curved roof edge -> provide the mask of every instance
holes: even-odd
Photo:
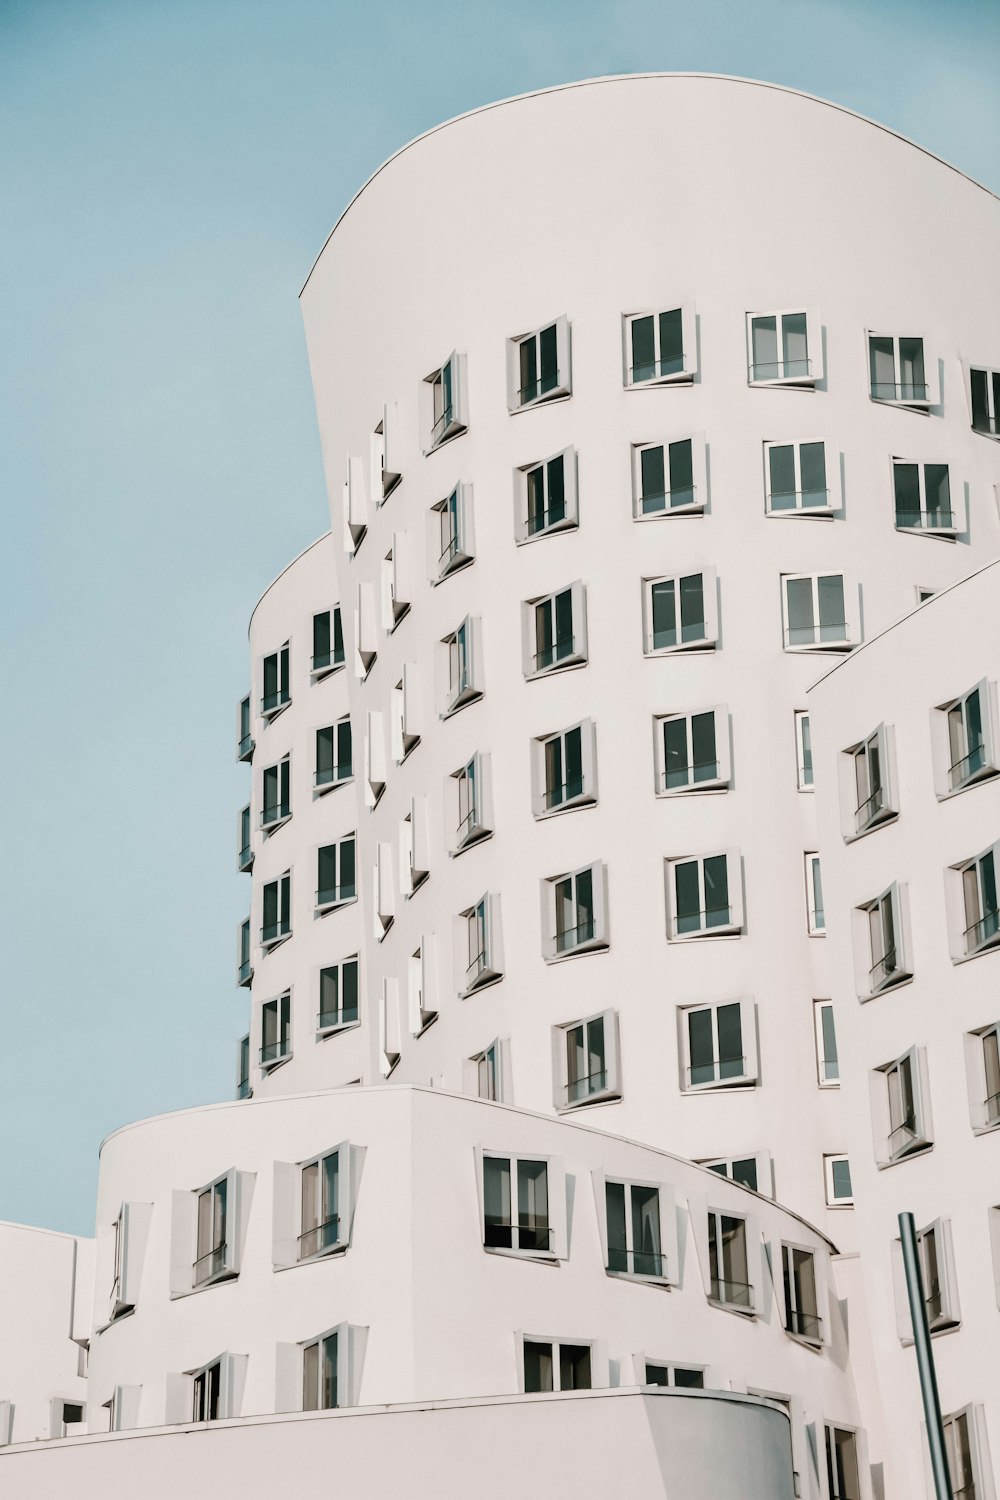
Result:
[[[289,570],[295,566],[305,555],[331,535],[332,527],[315,539],[304,548],[288,563],[279,572],[266,587],[258,598],[251,613],[247,628],[248,638],[253,624],[254,615],[266,596]]]
[[[850,651],[813,682],[805,690],[810,693],[819,687],[838,671],[842,670],[877,643],[902,627],[917,614],[934,606],[935,602],[960,589],[976,578],[1000,566],[1000,555],[991,559],[957,581],[939,590],[899,617],[869,639],[862,641],[857,647]]]
[[[974,186],[1000,201],[1000,196],[950,162],[896,130],[844,105],[787,85],[733,75],[695,72],[650,71],[602,75],[534,89],[475,107],[441,122],[416,136],[395,151],[375,169],[351,198],[336,220],[314,260],[298,294],[301,298],[332,237],[347,214],[371,183],[394,161],[412,147],[438,132],[473,116],[532,98],[573,89],[640,79],[704,79],[728,82],[778,91],[811,101],[846,114],[894,137],[964,178]]]

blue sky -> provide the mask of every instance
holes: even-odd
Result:
[[[296,294],[334,219],[371,170],[408,139],[451,115],[510,94],[601,73],[649,70],[725,72],[785,83],[832,99],[889,124],[1000,191],[1000,9],[993,0],[698,0],[558,0],[343,4],[336,0],[0,0],[0,271],[4,308],[0,348],[0,645],[4,690],[0,745],[4,775],[0,1004],[5,1049],[0,1099],[0,1217],[89,1233],[100,1137],[127,1119],[231,1096],[247,994],[234,988],[236,922],[245,912],[250,881],[235,872],[236,812],[246,799],[248,771],[234,762],[235,705],[247,681],[246,625],[254,603],[273,576],[329,523]]]

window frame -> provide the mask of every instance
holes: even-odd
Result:
[[[476,844],[492,836],[494,831],[491,786],[491,756],[476,750],[464,763],[446,778],[446,841],[449,857],[455,858]],[[466,789],[471,786],[471,796]]]
[[[526,680],[531,681],[549,677],[560,672],[585,666],[588,662],[587,587],[580,579],[550,592],[522,601],[523,672]],[[567,650],[557,654],[566,642],[566,636],[560,637],[558,630],[558,602],[567,595],[570,600],[571,633]],[[551,646],[540,648],[538,642],[539,611],[547,608],[552,640]],[[539,666],[540,658],[548,651],[554,658]]]
[[[696,311],[695,305],[689,301],[683,301],[674,306],[661,306],[622,314],[623,366],[623,387],[627,390],[641,390],[665,385],[692,384],[698,376],[698,353]],[[663,365],[659,317],[678,312],[681,316],[681,370],[655,374],[643,379],[634,379],[635,370],[632,329],[635,322],[648,317],[653,319],[654,347],[654,365]]]
[[[314,761],[313,780],[313,796],[323,796],[337,787],[354,780],[354,764],[353,731],[351,715],[347,713],[336,718],[331,724],[318,725],[313,732]],[[326,775],[326,768],[320,767],[320,735],[330,734],[331,775]],[[343,742],[345,728],[349,758],[346,762],[347,769],[340,775],[342,767],[345,763],[342,759],[344,747]]]
[[[883,1170],[934,1148],[925,1048],[912,1046],[894,1058],[871,1071],[870,1078],[872,1101],[872,1123],[875,1140],[876,1165]],[[899,1124],[893,1125],[895,1115],[900,1115]],[[905,1067],[907,1082],[902,1084]],[[901,1080],[893,1086],[893,1077]],[[893,1136],[901,1137],[894,1145]]]
[[[507,354],[507,374],[508,410],[511,415],[557,400],[569,398],[572,394],[572,353],[571,328],[567,315],[560,316],[508,339],[506,344]],[[522,399],[523,393],[521,369],[521,348],[533,340],[534,346],[535,385],[541,385],[545,377],[537,373],[543,366],[541,338],[551,330],[555,336],[556,369],[553,383],[547,390],[538,392],[527,400]]]
[[[314,914],[323,915],[358,901],[357,834],[353,830],[328,844],[316,846],[317,874],[317,885],[314,901]],[[333,859],[337,880],[334,886],[321,886],[319,872],[323,854],[328,854],[331,850],[335,851]],[[352,846],[351,856],[354,868],[354,879],[348,883],[344,883],[342,866],[344,857],[343,850],[348,845]]]
[[[962,1487],[956,1491],[956,1497],[964,1497],[970,1494],[968,1479],[972,1482],[971,1491],[975,1500],[993,1500],[995,1490],[990,1476],[989,1455],[985,1430],[985,1415],[979,1403],[967,1403],[965,1406],[942,1416],[942,1426],[951,1482]],[[956,1441],[952,1434],[957,1423],[964,1421],[971,1475],[959,1474],[956,1459]]]
[[[825,908],[823,901],[820,853],[813,851],[808,851],[803,854],[807,927],[808,936],[819,937],[826,937]]]
[[[459,481],[445,497],[432,505],[429,512],[430,522],[428,532],[428,573],[432,587],[475,562],[474,520],[473,515],[473,485]],[[445,541],[445,519],[454,524],[449,524]]]
[[[837,1042],[835,1008],[832,999],[813,999],[813,1013],[818,1087],[825,1089],[839,1088],[841,1083],[840,1071],[839,1048]],[[824,1020],[824,1013],[829,1013],[832,1034],[831,1038],[827,1038]],[[831,1059],[828,1054],[828,1043],[832,1039],[834,1055]],[[831,1067],[836,1070],[832,1074],[828,1071]]]
[[[747,375],[747,386],[763,388],[797,388],[814,389],[825,377],[822,338],[822,326],[818,309],[814,307],[795,306],[790,308],[749,310],[745,314]],[[786,362],[784,355],[773,363],[775,370],[781,372],[771,376],[758,376],[754,349],[753,326],[755,320],[774,318],[776,325],[776,340],[784,335],[783,322],[784,318],[801,316],[805,319],[806,354],[804,362],[808,368],[805,373],[784,374]],[[803,361],[788,361],[793,364]],[[766,362],[760,368],[767,368]]]
[[[727,703],[721,703],[698,709],[654,715],[654,768],[655,772],[654,793],[659,798],[687,797],[729,791],[732,779],[731,724]],[[688,727],[685,732],[686,754],[693,758],[693,719],[713,715],[713,730],[716,759],[713,763],[717,772],[714,776],[673,786],[666,786],[666,724],[685,723]],[[698,764],[692,760],[683,768],[688,772],[698,769]]]
[[[516,1336],[518,1349],[519,1389],[523,1394],[551,1395],[565,1390],[599,1389],[608,1384],[606,1379],[599,1381],[596,1375],[605,1373],[606,1360],[603,1356],[603,1347],[598,1340],[558,1338],[519,1332]],[[552,1376],[552,1390],[528,1391],[525,1362],[525,1347],[529,1344],[533,1346],[548,1347]],[[590,1377],[588,1385],[562,1387],[562,1348],[587,1351]]]
[[[262,683],[260,707],[260,715],[267,723],[271,722],[291,704],[290,673],[290,639],[285,641],[276,651],[261,657],[261,679]],[[269,695],[266,691],[266,682],[271,661],[275,663],[274,669],[276,692]]]
[[[502,1039],[498,1036],[479,1052],[473,1055],[468,1060],[475,1072],[476,1097],[487,1102],[505,1102],[506,1067],[504,1060],[504,1048]],[[487,1092],[483,1092],[484,1080],[487,1085]]]
[[[1000,1128],[1000,1020],[964,1033],[964,1045],[970,1117],[973,1133],[977,1135],[990,1133]]]
[[[976,853],[950,866],[946,876],[950,894],[949,909],[960,912],[960,928],[952,927],[951,956],[954,964],[967,962],[1000,948],[1000,838]],[[970,920],[973,909],[979,913]],[[974,906],[969,900],[974,894]],[[990,869],[986,874],[987,861]]]
[[[806,519],[813,518],[830,520],[839,509],[827,461],[827,441],[821,438],[776,439],[763,440],[763,464],[765,512],[769,517]],[[824,492],[827,498],[824,504],[804,506],[801,502],[802,497],[808,492],[801,489],[802,478],[801,474],[802,464],[801,449],[805,446],[818,444],[824,448],[824,476],[827,482]],[[770,455],[772,449],[791,448],[796,488],[793,492],[795,504],[789,507],[774,507]]]
[[[996,682],[987,677],[973,684],[954,698],[936,706],[932,713],[932,726],[935,770],[935,793],[939,801],[958,795],[975,786],[1000,774],[1000,763]],[[978,695],[979,740],[970,748],[969,703]],[[956,770],[967,761],[971,761],[981,751],[981,760],[974,768],[970,766],[964,775],[956,776]],[[956,748],[964,750],[965,754],[952,761]],[[954,717],[958,714],[956,734]]]
[[[979,363],[963,362],[965,373],[965,386],[969,412],[971,430],[995,441],[1000,441],[1000,368]],[[975,375],[983,375],[986,395],[986,426],[976,425],[976,401],[973,389],[973,379]]]
[[[813,793],[815,789],[815,771],[811,738],[810,710],[794,710],[794,716],[796,751],[796,762],[797,788],[799,792]]]
[[[680,437],[665,437],[660,440],[633,442],[630,447],[630,460],[633,520],[644,523],[683,516],[704,515],[709,509],[705,432],[700,430],[684,432]],[[642,453],[661,449],[663,453],[664,486],[670,484],[670,450],[686,441],[690,448],[692,481],[690,486],[691,500],[644,509],[647,498],[666,500],[676,492],[671,488],[665,488],[662,495],[654,493],[647,497],[643,484]],[[687,494],[686,488],[676,493]]]
[[[518,1259],[553,1264],[568,1258],[566,1179],[564,1158],[547,1153],[530,1153],[475,1146],[474,1150],[481,1242],[484,1253]],[[487,1243],[485,1172],[487,1159],[508,1163],[508,1201],[509,1224],[499,1219],[493,1227],[501,1232],[510,1230],[511,1245]],[[523,1163],[533,1168],[544,1164],[546,1217],[544,1227],[528,1224],[514,1223],[514,1184],[517,1184],[517,1219],[534,1217],[532,1209],[521,1209],[521,1183],[520,1168]],[[529,1235],[546,1235],[547,1246],[513,1244],[514,1229],[527,1231]]]
[[[239,1275],[241,1229],[243,1209],[240,1175],[235,1169],[230,1169],[190,1193],[193,1209],[192,1227],[193,1239],[194,1258],[188,1263],[189,1289],[197,1293],[222,1281],[233,1279]],[[210,1204],[208,1212],[208,1248],[203,1250],[201,1203],[207,1197]],[[217,1205],[223,1187],[221,1238],[216,1234]],[[218,1257],[218,1263],[209,1266],[201,1276],[197,1274],[199,1265],[210,1258]]]
[[[895,768],[895,736],[893,727],[881,722],[862,739],[848,746],[841,752],[843,833],[845,843],[850,843],[897,819],[900,813]],[[877,770],[877,779],[873,779],[872,771],[873,759]],[[867,790],[867,796],[859,801],[863,790]]]
[[[546,819],[585,806],[593,805],[598,801],[597,781],[596,726],[593,719],[585,718],[562,729],[532,738],[531,747],[532,813],[536,820]],[[580,791],[548,806],[548,800],[554,791],[567,789],[576,783],[569,777],[566,769],[568,762],[566,743],[567,736],[579,731],[580,741]],[[548,781],[549,763],[548,747],[559,742],[559,759],[564,779],[550,790]]]
[[[620,1034],[618,1010],[609,1008],[551,1027],[553,1073],[553,1103],[557,1114],[569,1114],[593,1104],[617,1102],[622,1098]],[[602,1027],[601,1042],[604,1064],[599,1073],[594,1087],[577,1097],[570,1097],[575,1085],[582,1082],[589,1085],[595,1074],[588,1074],[582,1078],[571,1079],[569,1063],[570,1035],[578,1030],[583,1032],[583,1051],[588,1060],[591,1055],[590,1027],[599,1021]]]
[[[592,1174],[605,1275],[611,1278],[664,1287],[680,1286],[676,1199],[673,1187],[664,1181],[599,1170],[595,1170]],[[656,1194],[656,1237],[658,1248],[652,1251],[635,1250],[636,1189]],[[623,1188],[625,1244],[624,1251],[618,1246],[614,1246],[614,1255],[625,1255],[625,1268],[611,1266],[612,1252],[608,1206],[608,1187]],[[636,1255],[659,1263],[657,1269],[636,1269]]]
[[[936,403],[936,388],[931,376],[934,359],[928,352],[926,338],[922,335],[903,335],[884,332],[868,328],[865,332],[865,346],[868,369],[868,387],[870,400],[878,404],[927,413]],[[904,341],[919,342],[921,346],[920,357],[924,379],[922,383],[923,396],[894,394],[890,397],[876,394],[875,386],[888,384],[874,381],[872,363],[873,350],[872,339],[892,340],[893,378],[892,386],[895,393],[903,392],[911,383],[914,391],[918,388],[916,382],[903,382],[898,378],[902,372],[900,345]]]
[[[426,438],[423,453],[428,456],[468,429],[468,420],[466,386],[466,356],[454,349],[446,361],[423,378],[422,386],[428,388],[423,393]],[[445,399],[446,390],[449,400]]]
[[[252,938],[252,917],[248,917],[240,922],[238,926],[238,944],[237,987],[247,987],[251,985],[254,973]]]
[[[862,1439],[863,1435],[860,1429],[837,1422],[823,1421],[824,1443],[823,1451],[825,1460],[824,1468],[825,1478],[823,1483],[826,1500],[855,1500],[854,1496],[834,1490],[832,1481],[834,1460],[833,1456],[837,1449],[837,1437],[841,1435],[851,1438],[851,1452],[854,1474],[857,1481],[856,1500],[862,1500],[866,1493],[862,1478],[867,1469],[867,1456],[863,1449]]]
[[[679,1037],[680,1093],[688,1095],[710,1092],[715,1093],[756,1088],[759,1082],[759,1050],[757,1032],[756,1004],[752,994],[722,999],[683,1004],[676,1006]],[[691,1060],[691,1033],[689,1019],[692,1015],[708,1012],[711,1018],[712,1066],[713,1076],[697,1082],[691,1080],[695,1066]],[[737,1058],[721,1057],[718,1011],[738,1005],[741,1036],[741,1055]],[[744,1065],[740,1073],[721,1077],[722,1064],[739,1061]]]
[[[546,537],[579,528],[578,456],[575,447],[569,446],[532,462],[518,466],[513,472],[515,515],[515,543],[520,547]],[[530,476],[538,471],[542,473],[543,518],[549,513],[550,466],[558,460],[562,461],[563,502],[561,516],[555,520],[533,528],[531,524],[530,494],[531,490]]]
[[[312,617],[313,643],[310,676],[312,682],[320,681],[345,666],[346,660],[346,652],[344,644],[343,621],[340,604],[336,603],[327,610],[315,612]],[[325,653],[317,653],[317,622],[325,616],[329,617],[327,629],[331,648]],[[320,660],[325,655],[326,661]]]
[[[716,566],[710,565],[688,573],[668,574],[644,577],[642,585],[643,655],[648,658],[686,653],[713,651],[717,649],[719,638],[718,580]],[[675,622],[680,612],[678,608],[681,596],[681,585],[685,578],[701,577],[704,635],[696,639],[687,641],[681,640],[674,645],[658,646],[654,645],[653,614],[653,588],[663,584],[674,584],[674,596]],[[684,627],[682,618],[679,629],[682,635]]]
[[[857,589],[852,577],[847,571],[835,572],[781,573],[782,649],[791,654],[824,654],[848,652],[860,643],[856,609]],[[788,583],[806,581],[812,585],[811,602],[813,621],[811,628],[814,633],[839,626],[843,626],[844,634],[842,638],[791,642],[790,637],[793,630],[804,630],[803,626],[794,627],[789,624]],[[823,624],[821,617],[819,587],[820,581],[829,578],[840,578],[842,590],[844,621]]]
[[[460,912],[456,920],[455,937],[456,975],[460,978],[457,991],[461,999],[503,979],[502,933],[500,923],[500,898],[498,893],[486,891],[469,907]],[[482,935],[482,947],[472,954],[473,921],[478,943],[480,928]]]
[[[776,1276],[782,1308],[782,1322],[785,1333],[791,1338],[810,1347],[819,1348],[829,1343],[829,1318],[824,1287],[814,1247],[782,1239],[780,1243],[780,1277]],[[811,1313],[799,1306],[799,1297],[795,1277],[795,1255],[808,1257],[812,1284],[812,1298],[816,1311]]]
[[[850,1176],[850,1161],[848,1153],[825,1153],[823,1157],[826,1204],[828,1208],[845,1208],[854,1206],[853,1179],[851,1183],[852,1192],[848,1197],[837,1196],[835,1188],[835,1180],[834,1167],[837,1163],[844,1162],[848,1163],[848,1170]]]
[[[353,1194],[355,1185],[353,1181],[351,1148],[350,1141],[340,1141],[335,1146],[295,1164],[295,1256],[291,1264],[304,1265],[344,1254],[350,1248],[353,1214]],[[336,1213],[327,1219],[318,1220],[318,1213],[326,1212],[327,1181],[324,1163],[337,1157],[336,1180]],[[314,1201],[318,1204],[317,1223],[304,1229],[306,1205],[306,1173],[316,1167]],[[303,1249],[303,1241],[310,1235],[319,1236],[314,1249]],[[336,1226],[336,1236],[328,1241],[322,1233],[333,1222]]]
[[[480,660],[479,631],[480,619],[467,614],[456,628],[439,642],[444,649],[444,690],[439,718],[446,719],[483,697],[482,672]]]
[[[907,886],[895,880],[875,897],[854,907],[856,980],[859,1000],[866,1001],[913,979]],[[871,940],[873,932],[872,918],[877,909],[882,915],[879,924],[881,952],[877,956]],[[887,944],[884,914],[888,902],[892,942]],[[886,961],[891,955],[893,968],[885,969]]]
[[[595,861],[540,881],[543,958],[547,964],[559,962],[587,953],[602,951],[610,947],[607,865],[602,861]],[[591,877],[591,914],[589,920],[577,921],[573,929],[559,929],[560,888],[568,882],[571,886],[570,900],[578,919],[581,910],[577,889],[579,878],[587,874]],[[574,943],[560,945],[560,939],[570,932],[575,932],[580,935]]]
[[[317,1008],[316,1039],[320,1040],[360,1025],[361,1017],[360,954],[354,953],[317,968]],[[337,1011],[323,1011],[323,975],[331,972],[337,972]],[[344,1003],[344,982],[343,971],[352,964],[355,971],[355,994],[354,1015],[348,1014],[351,1008]]]
[[[742,856],[739,848],[712,849],[701,854],[666,856],[664,861],[667,915],[667,939],[671,942],[705,941],[715,938],[736,938],[744,934],[745,920],[742,883]],[[723,856],[726,860],[727,889],[729,921],[708,927],[700,925],[695,929],[679,933],[676,896],[676,869],[681,866],[694,863],[698,865],[699,900],[704,901],[705,880],[704,869],[705,861]],[[708,908],[700,907],[696,915],[703,917],[708,914]]]
[[[936,537],[952,543],[964,528],[958,524],[958,515],[953,506],[951,467],[949,463],[940,464],[935,461],[917,460],[895,454],[890,457],[890,479],[895,530],[905,535]],[[924,518],[936,514],[927,508],[927,468],[932,466],[944,468],[947,474],[949,510],[941,513],[949,517],[948,522],[939,526],[927,523]],[[915,468],[917,472],[918,497],[919,505],[916,524],[901,524],[897,483],[897,469]],[[913,514],[904,510],[903,515]]]
[[[291,1014],[291,991],[289,987],[277,995],[263,1002],[260,1007],[260,1033],[261,1041],[258,1058],[261,1075],[266,1076],[293,1056]],[[273,1028],[274,1040],[269,1042],[264,1039]],[[268,1019],[273,1015],[273,1023]]]
[[[755,1268],[751,1260],[751,1250],[754,1244],[754,1229],[757,1222],[754,1216],[715,1207],[710,1202],[707,1207],[706,1239],[707,1299],[711,1305],[743,1317],[756,1318],[759,1310],[756,1304],[760,1298],[760,1291],[753,1274]],[[723,1219],[743,1224],[743,1257],[747,1278],[746,1283],[714,1275],[711,1271],[712,1259],[713,1223],[715,1230],[715,1268],[719,1270],[719,1249],[726,1244],[722,1224]],[[741,1287],[747,1292],[747,1299],[745,1303],[724,1295],[723,1289]]]
[[[255,748],[255,741],[253,733],[253,714],[252,707],[253,695],[251,691],[239,700],[238,711],[237,761],[241,763],[252,761]]]
[[[254,860],[254,853],[252,835],[252,806],[249,802],[240,810],[239,817],[240,841],[238,851],[238,871],[242,873],[248,873],[252,871]]]
[[[238,1060],[236,1097],[237,1101],[252,1097],[250,1037],[249,1031],[238,1040]]]
[[[271,951],[292,936],[291,910],[291,869],[289,868],[274,879],[266,883],[262,888],[262,920],[260,946],[265,953]],[[269,931],[269,925],[263,921],[263,910],[266,906],[267,891],[271,889],[276,889],[276,921],[273,925],[274,929],[270,936],[265,936]]]
[[[402,471],[399,412],[397,403],[384,403],[382,418],[371,434],[370,447],[370,474],[375,507],[379,508],[389,497],[402,478]]]
[[[259,827],[265,838],[269,837],[290,820],[292,815],[291,796],[291,751],[287,751],[277,762],[262,768],[261,791],[261,809],[259,821]],[[269,804],[266,802],[268,780],[271,776],[276,782],[278,802]],[[268,817],[269,808],[273,816]]]

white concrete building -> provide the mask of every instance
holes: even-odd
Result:
[[[933,1152],[879,1174],[868,1123],[882,1107],[868,1076],[921,1040],[880,1034],[906,991],[858,1008],[852,933],[900,873],[877,882],[897,835],[870,779],[871,829],[839,791],[848,750],[855,784],[891,759],[882,725],[927,722],[923,652],[936,653],[938,718],[948,719],[997,668],[945,649],[983,585],[953,586],[999,553],[1000,205],[988,192],[917,147],[845,110],[772,86],[702,76],[648,75],[554,89],[471,113],[412,142],[375,174],[338,221],[302,292],[333,527],[279,576],[254,610],[238,754],[251,767],[237,845],[250,890],[236,958],[250,1007],[236,1103],[147,1121],[115,1134],[102,1149],[85,1436],[24,1449],[14,1368],[5,1470],[28,1494],[135,1484],[136,1438],[155,1439],[154,1495],[198,1484],[263,1495],[270,1476],[339,1454],[372,1494],[390,1493],[389,1445],[405,1441],[407,1486],[429,1494],[447,1447],[454,1492],[505,1493],[527,1473],[554,1493],[595,1493],[623,1480],[663,1496],[908,1500],[922,1483],[919,1387],[896,1319],[889,1182],[925,1173],[921,1225],[973,1211],[939,1199]],[[999,1421],[997,1380],[959,1354],[945,1394],[954,1452],[971,1451],[962,1500],[995,1500],[988,1445]],[[954,926],[976,862],[977,923],[991,924],[984,846],[954,848],[952,807],[994,796],[977,764],[968,793],[936,808]],[[990,1087],[989,1009],[983,993],[960,1022],[970,1077]],[[992,1151],[990,1095],[947,1158],[954,1183],[970,1149]],[[911,884],[929,853],[900,807]],[[996,1317],[996,1277],[976,1283],[983,1319]],[[987,970],[991,931],[961,973]],[[972,1233],[967,1272],[993,1265]],[[178,1434],[209,1420],[196,1456]],[[983,1161],[979,1215],[995,1207]]]

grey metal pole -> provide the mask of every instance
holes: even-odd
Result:
[[[914,1217],[912,1213],[900,1212],[898,1218],[912,1329],[930,1453],[936,1500],[953,1500],[933,1354],[927,1315],[924,1287],[918,1252]]]

